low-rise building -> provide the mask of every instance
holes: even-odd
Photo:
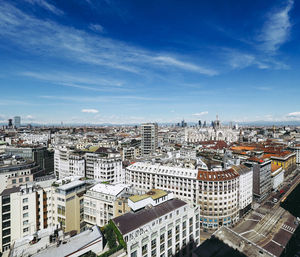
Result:
[[[159,191],[151,191],[145,196],[133,196],[134,200],[132,202],[134,207],[140,199],[144,204],[143,208],[133,212],[133,211],[112,219],[113,222],[123,237],[127,245],[127,252],[129,257],[156,256],[173,256],[180,253],[184,256],[188,256],[192,249],[200,244],[200,225],[199,221],[200,213],[199,207],[193,207],[181,200],[166,196]],[[145,199],[159,200],[160,203],[154,206],[148,204]],[[163,197],[166,197],[163,201]]]
[[[112,185],[99,183],[87,190],[84,196],[84,220],[88,226],[97,225],[101,227],[107,224],[109,220],[113,218],[121,215],[125,213],[130,210],[127,203],[127,197],[124,196],[129,194],[128,193],[130,186],[123,184],[118,184]]]

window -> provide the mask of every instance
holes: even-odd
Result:
[[[28,223],[28,220],[24,220],[23,222],[23,226],[28,225],[29,221]]]
[[[168,248],[172,246],[172,239],[169,239],[168,242]]]
[[[19,178],[19,183],[22,183],[23,182],[23,178]]]
[[[142,255],[148,254],[147,253],[147,245],[143,245],[142,248]]]
[[[12,184],[16,184],[16,179],[13,179],[12,182]]]
[[[29,230],[28,226],[27,228],[25,228],[23,229],[23,233],[30,231]]]
[[[131,257],[137,257],[137,251],[135,251],[131,253]]]
[[[28,198],[23,198],[22,202],[23,200],[23,203],[27,203],[28,202]]]
[[[28,210],[28,205],[24,206],[23,205],[23,210]]]
[[[151,249],[157,248],[156,247],[156,239],[153,239],[151,242]]]
[[[25,180],[27,183],[29,181],[29,177],[26,177]]]

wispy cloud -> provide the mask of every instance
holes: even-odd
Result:
[[[89,27],[90,29],[96,32],[98,32],[103,33],[104,31],[103,25],[102,27],[100,24],[90,24]]]
[[[284,1],[286,4],[280,8],[274,10],[267,15],[267,19],[264,24],[262,30],[257,39],[257,40],[262,43],[258,46],[264,51],[270,53],[274,53],[278,50],[280,46],[288,40],[291,27],[290,16],[290,12],[293,6],[294,2],[293,0]]]
[[[140,101],[159,101],[157,102],[166,101],[172,101],[172,99],[170,98],[152,97],[148,97],[132,95],[109,96],[96,96],[92,97],[78,96],[63,96],[45,95],[41,95],[43,96],[39,96],[40,98],[57,100],[59,101],[63,100],[63,101],[84,102],[92,102],[97,103],[102,102],[111,103],[115,102],[120,104],[121,100]]]
[[[194,116],[203,116],[208,114],[208,111],[202,111],[202,112],[191,114]]]
[[[86,113],[97,113],[100,112],[96,109],[82,109],[81,112]]]
[[[57,15],[63,15],[64,13],[64,12],[45,0],[27,0],[25,1],[31,3],[29,4],[34,4],[39,6]]]
[[[247,53],[234,49],[224,48],[223,51],[224,51],[224,55],[232,69],[243,69],[249,67],[255,67],[262,70],[268,69],[283,70],[289,69],[289,66],[279,61],[274,59],[273,57],[267,56],[263,54],[259,54],[254,52],[252,53]]]
[[[186,70],[193,71],[203,74],[212,76],[218,74],[218,72],[214,70],[205,68],[201,66],[178,60],[172,57],[166,56],[156,56],[158,57],[154,57],[153,59],[166,65],[175,66]]]
[[[112,39],[98,34],[91,33],[71,27],[59,24],[50,20],[42,20],[23,12],[11,4],[5,3],[0,6],[0,36],[6,37],[6,39],[32,54],[41,54],[53,58],[62,58],[66,60],[79,62],[91,65],[101,66],[110,70],[119,70],[134,73],[145,74],[151,69],[160,69],[166,66],[172,66],[178,70],[201,73],[207,75],[217,75],[216,71],[201,66],[201,65],[189,62],[185,62],[181,60],[173,54],[168,55],[163,56],[155,52],[127,44],[121,41]]]
[[[60,72],[47,72],[49,73],[37,72],[27,71],[18,73],[22,76],[30,77],[36,79],[49,82],[54,84],[63,86],[76,88],[91,91],[105,92],[124,91],[130,91],[128,88],[122,88],[123,82],[113,79],[107,79],[100,77],[91,76],[83,75],[82,76],[78,75],[74,75],[66,73]]]

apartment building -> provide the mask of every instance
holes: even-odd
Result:
[[[107,148],[99,147],[92,151],[85,152],[86,164],[86,177],[88,178],[110,183],[120,183],[124,182],[124,174],[122,166],[122,161],[120,153],[111,148]]]
[[[55,175],[60,179],[71,176],[77,176],[84,177],[85,175],[85,161],[84,154],[81,152],[69,149],[70,148],[63,147],[55,149],[54,156],[54,167]]]
[[[127,200],[130,186],[123,184],[115,184],[115,185],[99,183],[88,189],[84,196],[84,220],[88,226],[97,225],[101,227],[107,224],[109,220],[113,218],[121,215],[131,210],[130,209],[127,204]]]
[[[244,179],[240,180],[240,175],[237,169],[231,168],[220,171],[213,171],[201,170],[156,164],[138,162],[131,165],[126,168],[126,184],[132,184],[134,188],[145,192],[153,188],[172,191],[175,197],[192,204],[201,208],[201,216],[200,225],[205,228],[216,229],[221,226],[231,226],[239,220],[239,210],[244,208],[252,198],[249,194],[249,190],[248,186],[245,190],[240,190],[240,183],[244,183]],[[238,200],[241,199],[241,204]]]
[[[199,223],[200,212],[199,207],[193,207],[181,200],[170,197],[167,197],[167,192],[163,193],[160,191],[149,191],[146,195],[132,196],[129,204],[134,210],[137,204],[140,208],[134,212],[133,211],[112,219],[113,222],[120,232],[124,239],[127,245],[127,256],[131,257],[158,256],[188,256],[192,251],[200,242],[200,221]],[[157,204],[149,206],[149,202],[144,199],[154,200]]]
[[[142,156],[147,156],[153,154],[158,146],[158,127],[157,123],[147,123],[141,125],[141,132],[142,136],[141,147],[141,152]]]
[[[241,217],[251,209],[251,205],[253,200],[253,170],[248,167],[244,165],[240,165],[238,166],[232,166],[232,167],[239,175],[239,211],[240,217]]]
[[[45,193],[41,187],[26,184],[22,186],[6,189],[1,193],[0,202],[1,215],[0,230],[0,235],[2,239],[0,242],[0,248],[2,252],[9,250],[14,241],[28,235],[31,235],[40,229],[47,228],[48,224],[47,221],[47,206]]]
[[[53,214],[55,221],[60,225],[64,232],[68,232],[74,230],[78,233],[83,230],[84,224],[84,193],[85,195],[87,185],[85,181],[76,180],[69,183],[58,186],[55,190],[54,203],[55,201],[54,208],[55,212]]]

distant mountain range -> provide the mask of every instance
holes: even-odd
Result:
[[[238,124],[238,125],[243,127],[244,126],[300,126],[300,121],[267,121],[259,120],[261,121],[241,122],[233,122],[232,123],[233,125]],[[142,123],[131,123],[123,124],[101,123],[97,124],[85,123],[66,123],[62,125],[59,123],[55,124],[48,124],[30,123],[31,126],[38,127],[48,126],[52,127],[52,126],[56,127],[81,126],[130,126],[138,126]],[[174,123],[169,122],[167,123],[157,123],[160,125],[170,126],[173,125],[178,124],[174,122]],[[187,122],[188,127],[189,126],[193,126],[198,124],[195,122]],[[224,125],[229,125],[231,122],[229,121],[223,121],[225,122],[220,122]],[[0,126],[5,126],[8,124],[6,123],[0,123]],[[27,124],[22,124],[22,126],[27,126]],[[210,125],[209,121],[207,124]]]

